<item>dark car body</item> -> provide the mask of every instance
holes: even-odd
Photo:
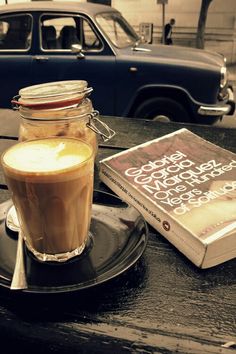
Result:
[[[137,35],[132,28],[124,19],[121,14],[112,7],[88,3],[36,1],[34,2],[0,6],[0,80],[1,88],[0,107],[10,107],[12,98],[23,87],[46,82],[65,80],[85,80],[93,87],[92,100],[95,108],[105,115],[151,118],[166,117],[171,120],[207,123],[211,123],[225,114],[233,114],[235,105],[232,90],[228,87],[227,72],[223,56],[217,53],[194,49],[175,46],[156,45],[141,43]]]

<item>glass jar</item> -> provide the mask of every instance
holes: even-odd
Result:
[[[19,109],[21,120],[19,131],[19,141],[22,141],[55,136],[64,136],[77,138],[85,141],[91,144],[96,154],[97,151],[97,135],[89,126],[90,118],[98,114],[93,109],[91,101],[86,97],[78,106],[67,108],[44,110],[37,110],[31,109],[21,106]]]
[[[82,80],[73,80],[71,81],[62,81],[49,83],[27,87],[19,91],[19,96],[15,96],[12,102],[14,108],[19,110],[21,121],[19,131],[19,141],[23,141],[40,138],[58,136],[64,136],[77,138],[83,140],[92,146],[96,155],[98,146],[97,137],[98,133],[104,141],[109,139],[116,133],[103,122],[99,118],[99,112],[94,110],[91,100],[87,97],[93,89],[87,87],[87,82]]]

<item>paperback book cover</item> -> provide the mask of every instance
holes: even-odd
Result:
[[[222,148],[204,139],[184,128],[175,132],[126,150],[100,161],[100,178],[106,185],[125,201],[138,209],[143,215],[148,223],[154,227],[157,231],[165,237],[198,267],[203,268],[211,267],[236,257],[236,154]]]

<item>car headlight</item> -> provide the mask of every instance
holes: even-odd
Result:
[[[220,86],[222,88],[224,88],[226,84],[228,79],[227,70],[226,66],[222,66],[224,67],[221,67],[221,71]]]

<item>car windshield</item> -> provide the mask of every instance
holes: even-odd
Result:
[[[135,45],[139,39],[139,37],[134,30],[120,14],[115,12],[111,12],[107,13],[103,13],[96,15],[96,19],[98,23],[108,38],[116,47],[121,48],[127,47],[131,45]]]

